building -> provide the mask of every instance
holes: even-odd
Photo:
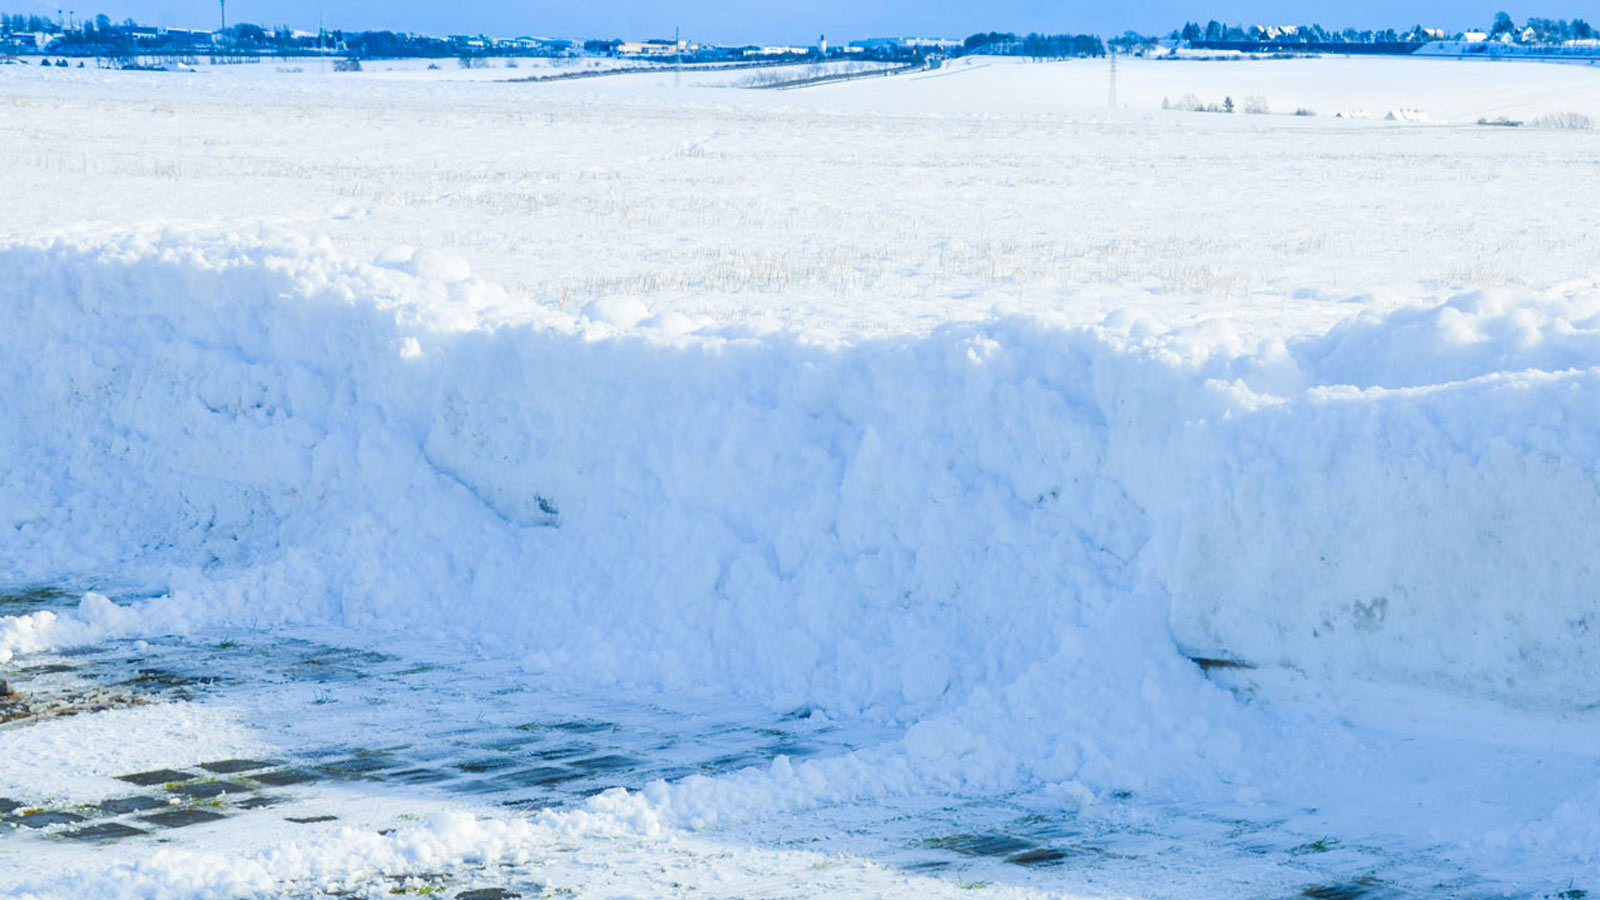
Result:
[[[961,48],[964,42],[958,40],[912,37],[897,37],[895,38],[872,38],[850,42],[850,47],[867,52],[894,54],[909,52],[919,53],[939,52]]]
[[[520,36],[501,43],[528,51],[563,52],[573,51],[575,45],[571,40],[532,36]]]
[[[957,40],[930,38],[904,38],[902,40],[905,46],[915,50],[928,50],[943,51],[957,49],[963,47],[963,41]]]
[[[208,30],[180,28],[165,28],[163,36],[168,45],[194,48],[209,47],[214,41],[214,33]]]
[[[14,32],[9,37],[9,46],[25,51],[42,50],[46,48],[55,41],[60,39],[61,35],[44,32]]]
[[[810,48],[776,45],[772,46],[758,46],[744,49],[744,55],[750,57],[810,56],[812,52]]]
[[[683,53],[692,52],[692,46],[686,41],[681,40],[677,41],[658,39],[653,39],[640,42],[624,42],[619,45],[616,52],[624,56],[657,57],[673,56]]]

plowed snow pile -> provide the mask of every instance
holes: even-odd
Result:
[[[116,572],[161,594],[129,609],[89,600],[76,618],[45,613],[2,620],[0,653],[195,625],[322,622],[471,639],[549,679],[740,695],[779,708],[807,707],[907,724],[908,768],[832,772],[853,781],[790,785],[803,796],[909,780],[990,790],[1057,782],[1103,791],[1134,785],[1233,793],[1254,780],[1265,724],[1203,679],[1186,654],[1295,669],[1334,684],[1354,676],[1572,710],[1595,703],[1593,534],[1600,533],[1600,291],[1590,284],[1548,296],[1464,295],[1439,308],[1356,318],[1320,336],[1238,352],[1140,321],[1074,329],[1020,318],[941,327],[928,335],[815,346],[794,338],[675,335],[651,319],[622,328],[586,317],[491,328],[477,318],[498,290],[427,254],[359,266],[289,237],[250,242],[158,235],[104,245],[13,246],[1,255],[5,352],[0,525],[8,536],[0,579],[15,584]]]

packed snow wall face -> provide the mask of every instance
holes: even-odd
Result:
[[[1092,604],[1119,603],[1132,581],[1145,528],[1140,511],[1102,471],[1108,436],[1095,385],[1104,350],[1089,333],[1050,332],[1019,321],[829,349],[786,338],[660,340],[642,332],[600,337],[559,321],[488,328],[470,311],[499,297],[491,286],[333,262],[310,245],[201,245],[137,240],[118,247],[7,250],[8,390],[15,402],[0,439],[11,465],[4,476],[5,581],[112,575],[172,590],[175,621],[337,621],[357,626],[470,634],[555,675],[690,690],[714,684],[774,704],[912,717],[982,684],[1004,683],[1059,649],[1062,632]]]
[[[172,623],[310,621],[467,635],[555,677],[701,691],[710,685],[778,706],[818,705],[910,721],[1072,659],[1085,642],[1133,648],[1176,645],[1189,653],[1300,667],[1316,675],[1397,678],[1525,701],[1573,702],[1600,673],[1586,633],[1598,612],[1588,544],[1600,530],[1595,293],[1505,303],[1474,297],[1437,309],[1355,321],[1326,335],[1237,354],[1110,328],[1067,329],[1008,319],[824,348],[790,336],[675,336],[649,328],[607,329],[555,314],[505,322],[506,295],[427,254],[354,266],[307,242],[136,238],[112,247],[14,247],[1,252],[7,415],[0,426],[1,579],[14,582],[108,575],[165,589],[150,614]]]
[[[1192,653],[1459,689],[1526,703],[1584,707],[1599,702],[1600,562],[1590,548],[1600,529],[1600,293],[1588,286],[1567,296],[1540,298],[1468,295],[1439,307],[1352,320],[1326,335],[1290,344],[1260,393],[1235,381],[1230,414],[1186,426],[1184,455],[1190,462],[1176,510],[1151,518],[1164,523],[1164,560],[1148,555],[1172,599],[1174,635]]]

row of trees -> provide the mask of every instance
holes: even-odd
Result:
[[[59,33],[61,28],[56,21],[36,15],[8,14],[0,13],[0,33],[9,34],[13,33],[32,32]]]
[[[1600,36],[1592,26],[1580,17],[1572,20],[1530,17],[1523,28],[1518,28],[1508,13],[1502,11],[1497,14],[1489,33],[1493,36],[1507,35],[1517,38],[1527,32],[1532,32],[1531,36],[1535,41],[1548,43],[1575,40],[1592,40]]]
[[[1020,36],[1013,33],[988,32],[974,34],[964,39],[962,53],[1040,58],[1095,57],[1105,56],[1105,45],[1099,37],[1093,35],[1073,34],[1046,34],[1032,33]]]
[[[1381,43],[1421,43],[1441,37],[1441,32],[1418,25],[1404,32],[1395,29],[1363,30],[1352,28],[1329,30],[1318,24],[1282,27],[1245,26],[1211,20],[1203,26],[1192,21],[1170,34],[1172,38],[1188,41],[1227,42],[1271,41],[1277,43],[1325,44],[1330,43],[1370,44]],[[1505,37],[1520,41],[1526,37],[1539,42],[1552,42],[1595,39],[1598,33],[1583,19],[1530,18],[1520,28],[1507,12],[1499,12],[1487,32],[1493,38]],[[1460,40],[1464,33],[1458,32],[1450,36]]]
[[[1362,44],[1385,43],[1418,43],[1433,39],[1437,33],[1418,25],[1404,33],[1393,28],[1377,30],[1360,30],[1353,28],[1331,30],[1315,23],[1308,25],[1264,28],[1258,25],[1245,26],[1225,24],[1212,20],[1203,27],[1193,22],[1187,23],[1171,37],[1187,41],[1226,42],[1267,41],[1311,44],[1340,43]]]
[[[116,58],[145,54],[220,52],[245,55],[286,55],[335,54],[366,58],[395,57],[449,58],[485,51],[492,42],[485,38],[440,38],[387,31],[347,32],[340,30],[319,30],[316,34],[298,32],[286,26],[270,28],[241,22],[216,33],[183,29],[161,29],[141,25],[130,18],[117,25],[104,15],[80,23],[65,23],[38,16],[0,13],[0,37],[41,33],[54,36],[47,48],[51,54]],[[541,47],[494,47],[495,52],[509,55],[541,55]]]

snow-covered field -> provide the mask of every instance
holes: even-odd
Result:
[[[0,674],[21,692],[0,713],[0,892],[17,897],[454,896],[590,896],[1579,897],[1600,887],[1600,561],[1600,131],[1473,124],[1600,111],[1600,68],[1410,59],[1122,62],[1114,110],[1104,63],[961,62],[949,68],[779,92],[737,90],[748,72],[621,75],[541,84],[488,82],[477,69],[339,73],[238,65],[178,74],[0,67],[0,460]],[[1263,97],[1272,115],[1163,111],[1190,93],[1206,102]]]

